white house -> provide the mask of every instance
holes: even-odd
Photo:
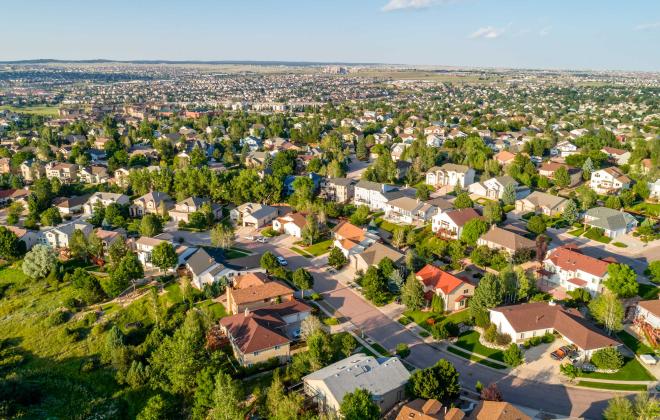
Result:
[[[438,211],[436,207],[428,203],[412,197],[403,196],[387,201],[385,208],[385,218],[398,223],[413,224],[422,224],[430,220]]]
[[[354,194],[354,204],[359,205],[367,205],[371,211],[385,210],[388,198],[385,193],[397,189],[391,185],[362,180],[361,180],[355,185]]]
[[[302,232],[307,223],[305,216],[300,213],[290,213],[286,215],[275,219],[274,219],[272,223],[272,228],[277,231],[293,236],[297,238],[302,238]]]
[[[577,153],[578,149],[575,145],[568,141],[560,141],[551,151],[551,155],[557,155],[562,157],[566,157]]]
[[[40,243],[48,245],[53,248],[57,249],[64,248],[68,248],[70,240],[75,230],[79,230],[83,232],[84,236],[87,237],[93,232],[93,226],[79,219],[77,219],[57,226],[48,228],[40,232]]]
[[[472,208],[465,208],[467,209],[454,210],[436,214],[432,219],[432,231],[446,238],[453,239],[459,239],[461,235],[464,225],[470,220],[482,217]]]
[[[601,293],[603,287],[602,284],[608,275],[608,262],[592,257],[588,256],[568,247],[557,247],[548,254],[543,262],[542,276],[546,281],[570,291],[580,288],[586,289],[593,295]]]
[[[465,188],[474,182],[475,171],[467,166],[450,163],[447,163],[439,167],[433,166],[426,174],[426,184],[430,185],[434,187],[450,186],[454,187],[458,184],[461,188]]]
[[[625,189],[629,188],[631,184],[630,178],[623,173],[618,167],[609,167],[591,173],[590,186],[596,193],[603,195],[611,195],[616,194]]]
[[[529,194],[529,188],[524,186],[520,188],[517,181],[508,175],[491,178],[485,181],[471,184],[468,188],[470,193],[493,200],[497,200],[502,199],[505,190],[508,185],[512,185],[516,195],[516,199],[523,198]]]
[[[333,246],[341,250],[344,255],[348,258],[352,255],[363,253],[363,251],[381,238],[378,235],[367,230],[354,225],[348,222],[343,221],[333,228]]]
[[[100,205],[104,208],[111,204],[124,205],[128,205],[130,202],[130,198],[126,195],[117,193],[103,192],[97,192],[92,194],[87,201],[83,206],[83,213],[87,215],[91,215],[96,207]]]
[[[260,228],[271,222],[271,221],[277,217],[278,213],[277,208],[257,203],[244,203],[230,211],[230,220],[234,223],[240,224],[245,227],[248,226],[255,228]]]

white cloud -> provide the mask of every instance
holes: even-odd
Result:
[[[500,37],[507,30],[504,28],[497,28],[490,26],[482,27],[476,30],[476,31],[469,35],[469,38],[474,39],[478,38],[493,39]]]
[[[546,26],[539,31],[539,35],[543,37],[544,37],[550,34],[550,30],[552,29],[552,26]]]
[[[385,12],[406,9],[417,9],[429,7],[435,4],[440,4],[450,2],[447,0],[389,0],[388,3],[383,6],[381,10]]]
[[[660,22],[652,22],[654,23],[650,23],[640,24],[634,27],[635,32],[636,31],[640,31],[656,29],[660,28]]]

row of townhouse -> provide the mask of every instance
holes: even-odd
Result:
[[[74,164],[68,163],[50,162],[45,165],[33,160],[29,160],[22,163],[19,168],[20,174],[26,182],[32,182],[44,176],[50,179],[58,179],[61,183],[66,184],[77,182],[81,182],[91,184],[98,184],[107,183],[110,179],[107,167],[99,165],[81,166]]]

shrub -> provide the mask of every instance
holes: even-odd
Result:
[[[459,329],[458,325],[451,321],[448,321],[443,324],[445,328],[448,332],[450,337],[457,337],[459,334]]]
[[[578,375],[580,373],[580,369],[577,367],[569,363],[565,363],[560,366],[560,372],[570,379],[575,379]]]
[[[94,371],[98,366],[98,361],[96,358],[92,358],[87,360],[81,365],[80,371],[84,373],[88,373]]]
[[[490,324],[490,320],[489,315],[487,311],[479,311],[475,314],[474,318],[474,322],[476,326],[483,328],[487,328]]]
[[[495,324],[490,324],[486,329],[484,332],[484,338],[487,342],[494,343],[497,339],[498,331],[497,333],[497,328]]]
[[[316,301],[323,299],[319,293],[312,293],[310,297],[311,300]]]
[[[612,347],[608,347],[599,350],[594,353],[591,358],[591,361],[597,368],[611,370],[618,370],[623,366],[624,362],[622,354],[616,349]]]
[[[450,334],[448,330],[444,324],[436,324],[431,328],[432,335],[434,339],[441,340],[446,339],[450,337]]]
[[[508,334],[497,334],[496,338],[495,339],[495,343],[498,345],[505,345],[510,344],[512,340],[510,335]]]
[[[66,311],[60,311],[58,310],[50,315],[46,320],[47,325],[51,326],[55,326],[60,325],[68,321],[70,313]]]
[[[403,325],[407,325],[413,321],[409,318],[405,316],[401,316],[398,320],[399,323]]]
[[[552,343],[556,339],[555,335],[549,332],[546,332],[542,337],[542,341],[545,343]]]
[[[338,318],[330,317],[332,318],[325,318],[323,321],[324,324],[329,326],[338,325],[339,323],[340,322],[336,319]]]
[[[512,343],[503,353],[505,363],[513,367],[521,365],[524,361],[523,353],[516,343]]]
[[[404,358],[405,358],[410,354],[410,350],[407,344],[403,343],[399,343],[396,347],[396,353],[399,357]]]

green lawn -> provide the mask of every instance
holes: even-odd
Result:
[[[451,322],[458,324],[467,321],[470,316],[468,310],[453,313],[447,316],[446,316],[429,311],[409,311],[404,311],[403,315],[416,323],[423,328],[430,331],[432,324],[427,323],[427,319],[434,319],[436,324],[442,324],[447,322]]]
[[[333,240],[329,240],[323,241],[304,248],[304,251],[316,257],[324,254],[328,252],[332,245]]]
[[[645,202],[634,205],[631,210],[642,213],[648,216],[653,216],[657,217],[660,216],[660,203],[648,203]]]
[[[625,248],[629,247],[625,244],[621,242],[615,242],[611,244],[613,245],[620,248]]]
[[[378,343],[376,342],[372,343],[370,343],[370,346],[380,353],[381,355],[385,356],[389,356],[390,354],[387,350]]]
[[[639,284],[638,295],[644,300],[651,300],[657,298],[660,292],[660,288],[655,285],[643,284]]]
[[[217,321],[227,315],[226,311],[224,307],[221,303],[215,302],[211,300],[206,300],[196,304],[196,307],[203,310],[208,310],[212,316],[214,321]]]
[[[398,226],[395,224],[390,222],[383,219],[383,217],[377,217],[374,221],[377,226],[382,229],[388,232],[392,233]]]
[[[611,238],[601,235],[599,230],[595,228],[591,228],[584,233],[584,237],[593,240],[603,243],[608,244],[611,240]]]
[[[585,233],[585,229],[583,228],[579,228],[568,232],[568,234],[569,234],[573,236],[578,237]]]
[[[232,247],[223,251],[226,259],[231,259],[240,258],[251,255],[251,252],[247,250],[235,247]]]
[[[47,116],[54,117],[58,116],[58,106],[50,106],[46,105],[19,107],[8,105],[0,106],[0,110],[9,110],[18,113]]]
[[[497,369],[505,369],[506,367],[480,358],[474,355],[452,347],[448,347],[447,350],[452,353],[466,359]]]
[[[578,376],[597,379],[604,379],[628,381],[652,381],[656,379],[634,358],[630,358],[625,360],[624,366],[618,371],[614,373],[588,372],[581,372]]]
[[[628,347],[632,350],[638,355],[647,354],[654,354],[654,350],[642,342],[632,335],[625,331],[621,331],[617,333],[617,337]]]
[[[583,381],[580,381],[576,384],[579,386],[598,389],[614,390],[627,391],[647,391],[647,385],[625,384],[618,384]]]
[[[458,336],[458,340],[453,344],[471,352],[485,356],[498,361],[504,361],[503,356],[503,352],[500,350],[490,348],[483,345],[479,342],[479,333],[476,331],[468,331]]]
[[[311,254],[300,248],[296,247],[291,247],[290,249],[300,255],[307,258],[312,258],[315,257]]]

